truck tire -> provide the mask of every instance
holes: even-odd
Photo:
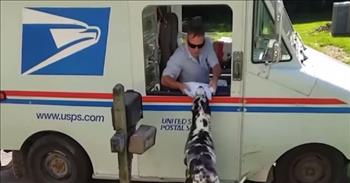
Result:
[[[66,137],[53,135],[47,135],[42,137],[35,142],[34,143],[29,150],[26,162],[29,175],[35,182],[40,183],[86,183],[91,181],[92,171],[89,160],[87,156],[79,145]]]
[[[5,170],[11,169],[12,167],[12,159],[8,164],[4,165],[1,165],[1,160],[0,163],[1,167],[0,171]]]
[[[24,158],[23,153],[20,151],[12,151],[12,162],[11,160],[12,166],[12,170],[13,174],[16,178],[20,178],[24,176],[25,175],[25,171]]]
[[[277,162],[275,169],[275,183],[341,183],[345,183],[347,178],[346,177],[346,164],[345,157],[336,150],[324,145],[316,144],[310,144],[293,149],[286,154],[281,157]]]

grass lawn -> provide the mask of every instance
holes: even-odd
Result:
[[[313,48],[333,57],[345,62],[345,63],[350,64],[350,37],[332,37],[330,30],[315,31],[321,26],[327,27],[325,25],[331,21],[314,21],[316,22],[296,23],[293,25],[294,29],[299,33],[303,40],[305,44]]]
[[[319,20],[312,18],[304,18],[307,17],[322,17],[322,13],[321,15],[314,15],[304,16],[294,21],[293,27],[300,35],[305,44],[311,47],[328,55],[344,62],[350,65],[350,37],[332,37],[330,27],[325,26],[332,22],[328,20]],[[216,27],[211,27],[207,33],[209,37],[210,37],[215,41],[223,37],[232,37],[232,32],[227,31],[228,29],[222,26],[218,28]],[[321,27],[324,27],[324,30],[316,30]]]

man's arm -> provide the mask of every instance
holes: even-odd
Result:
[[[209,84],[209,87],[213,87],[214,91],[216,91],[217,87],[217,83],[219,78],[221,74],[221,67],[219,63],[215,65],[212,69],[213,76]]]
[[[214,90],[214,94],[217,88],[217,83],[221,74],[221,67],[214,49],[213,46],[209,38],[207,42],[211,44],[208,44],[208,57],[209,65],[211,66],[212,70],[213,77],[212,78],[209,84],[209,87],[212,87]]]
[[[171,77],[167,75],[163,76],[162,76],[161,80],[161,84],[164,86],[174,89],[179,89],[184,95],[185,93],[185,91],[183,91],[187,88],[188,89],[187,85],[183,83],[177,81]]]

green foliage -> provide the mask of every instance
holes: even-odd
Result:
[[[205,25],[207,32],[227,32],[231,31],[232,27],[231,29],[232,26],[230,24],[222,23],[209,23],[205,24]]]
[[[210,36],[208,37],[211,37],[213,41],[219,40],[220,38],[225,37],[232,37],[232,32],[213,32],[206,34]]]
[[[350,64],[350,37],[332,37],[331,33],[329,32],[332,30],[327,30],[327,24],[332,23],[329,21],[314,21],[316,22],[296,23],[293,25],[295,30],[299,33],[303,40],[305,44],[313,48],[322,52],[324,52],[329,55],[330,53],[326,50],[326,46],[332,46],[337,47],[343,49],[344,53],[344,55],[337,59],[340,59],[346,63]]]

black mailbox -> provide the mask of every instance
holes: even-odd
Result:
[[[145,152],[155,144],[156,134],[156,128],[152,126],[144,125],[140,125],[136,130],[136,126],[139,120],[143,117],[142,104],[142,98],[141,94],[137,92],[132,90],[128,90],[124,93],[124,88],[122,84],[117,84],[113,89],[113,102],[111,110],[112,114],[112,121],[113,127],[116,132],[110,139],[111,151],[118,153],[118,160],[119,174],[120,182],[130,182],[131,177],[132,163],[133,153],[140,154]]]
[[[142,106],[142,98],[141,94],[132,90],[127,90],[125,93],[125,104],[126,116],[127,126],[129,129],[136,126],[137,122],[143,117]]]

